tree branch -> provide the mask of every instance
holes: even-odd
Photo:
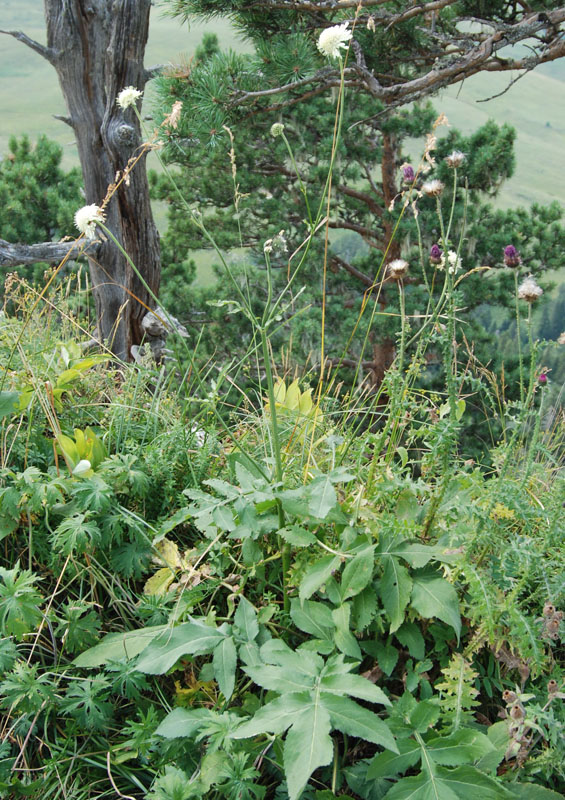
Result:
[[[32,39],[23,32],[21,31],[12,31],[0,29],[0,33],[12,36],[26,45],[47,60],[50,64],[55,65],[57,58],[57,53],[56,51],[41,44]]]
[[[83,255],[88,248],[88,255],[95,255],[96,251],[100,245],[100,241],[86,242],[82,240],[66,242],[47,242],[30,245],[24,244],[12,244],[0,238],[0,267],[12,267],[23,266],[39,262],[45,262],[51,264],[61,262],[71,251],[76,250],[76,256]]]
[[[374,284],[373,280],[367,275],[356,268],[348,262],[336,255],[332,255],[330,263],[345,270],[354,277],[361,281],[367,288],[372,288]]]

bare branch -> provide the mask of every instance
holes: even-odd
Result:
[[[50,64],[55,65],[57,58],[57,52],[51,48],[45,46],[32,39],[23,32],[21,31],[12,31],[0,29],[0,33],[12,36],[26,45],[47,60]]]
[[[47,242],[30,245],[24,244],[12,244],[0,238],[0,267],[14,267],[23,266],[39,262],[45,262],[51,264],[61,262],[71,251],[76,250],[76,256],[82,255],[88,250],[88,256],[93,256],[100,245],[100,241],[86,242],[82,240],[66,242]]]
[[[372,288],[374,284],[373,280],[367,275],[353,266],[348,262],[336,255],[332,255],[331,260],[331,264],[339,267],[345,270],[354,277],[361,281],[366,287]]]
[[[69,126],[74,129],[74,125],[73,121],[70,116],[61,115],[57,114],[54,114],[53,117],[55,119],[63,122]]]

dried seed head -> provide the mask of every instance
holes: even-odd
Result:
[[[518,288],[518,297],[529,303],[533,303],[543,294],[543,290],[538,285],[534,277],[529,275]]]
[[[546,617],[552,617],[555,613],[555,606],[549,601],[545,603],[543,610],[543,616]]]
[[[516,702],[517,698],[517,697],[516,693],[510,690],[505,690],[502,695],[502,698],[506,704],[510,704]]]
[[[398,281],[400,280],[407,274],[409,266],[407,262],[403,259],[396,259],[387,264],[387,276],[393,280]]]
[[[421,188],[422,192],[427,196],[432,197],[436,197],[440,196],[444,188],[444,184],[438,179],[434,179],[424,183]]]
[[[550,679],[547,685],[547,690],[549,694],[555,694],[558,690],[558,686],[557,682],[553,679]]]
[[[462,165],[466,158],[465,154],[460,151],[454,150],[450,155],[445,158],[446,163],[450,168],[455,169]]]
[[[509,713],[512,719],[516,721],[522,721],[525,717],[525,712],[523,708],[520,704],[514,704],[510,709]]]

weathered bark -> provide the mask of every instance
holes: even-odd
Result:
[[[44,0],[48,47],[38,45],[23,34],[9,32],[46,58],[55,67],[67,107],[68,117],[64,120],[74,129],[85,187],[85,204],[101,204],[118,171],[123,169],[141,145],[140,127],[132,108],[124,111],[116,104],[116,97],[123,88],[130,86],[143,90],[150,73],[145,70],[143,60],[148,33],[151,0]],[[143,337],[142,318],[154,304],[151,296],[112,241],[106,241],[99,246],[95,257],[89,259],[100,336],[120,358],[130,360],[132,345],[139,345]],[[160,276],[160,253],[158,233],[152,217],[144,157],[133,170],[128,180],[120,185],[106,207],[107,226],[122,245],[154,294],[158,292]]]
[[[91,257],[96,256],[100,245],[98,241],[84,243],[70,242],[48,242],[30,245],[24,244],[12,244],[0,238],[0,267],[14,267],[41,262],[52,264],[61,262],[70,252],[74,259],[82,252],[88,251]]]

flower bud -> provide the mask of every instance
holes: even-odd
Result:
[[[403,182],[406,184],[412,184],[415,179],[415,173],[412,165],[406,163],[401,166],[403,177]]]
[[[512,245],[509,245],[504,248],[504,262],[507,267],[518,267],[521,263],[521,258],[516,248]]]
[[[285,127],[283,123],[277,122],[279,123],[274,123],[271,127],[270,132],[273,137],[276,138],[282,135],[283,132]]]
[[[440,264],[442,260],[442,256],[443,254],[441,249],[438,244],[434,244],[430,249],[430,253],[429,255],[431,264]]]

